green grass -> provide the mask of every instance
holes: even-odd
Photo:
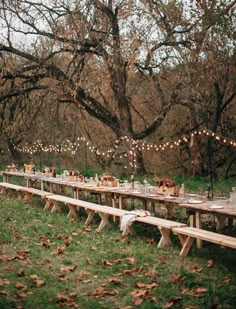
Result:
[[[236,266],[235,251],[210,244],[204,246],[203,250],[198,250],[194,247],[189,257],[183,258],[179,256],[180,246],[176,237],[172,236],[174,244],[172,248],[164,249],[157,249],[157,242],[160,235],[156,230],[144,227],[136,228],[137,234],[126,239],[122,239],[118,226],[111,221],[111,225],[99,233],[95,231],[98,223],[96,218],[90,228],[84,229],[84,215],[82,211],[77,219],[69,220],[64,212],[59,214],[43,211],[43,202],[36,198],[29,204],[24,204],[17,200],[7,200],[4,195],[0,197],[0,308],[80,308],[177,308],[236,308]],[[213,267],[208,267],[209,260],[213,260]],[[154,241],[150,238],[155,234]],[[139,298],[132,295],[141,295]]]

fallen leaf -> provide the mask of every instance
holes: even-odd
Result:
[[[117,278],[108,278],[108,282],[112,284],[120,284],[121,282],[121,280]]]
[[[190,271],[197,273],[198,273],[202,272],[203,268],[198,266],[197,264],[194,264],[190,266]]]
[[[26,286],[20,282],[17,282],[16,284],[16,288],[24,290],[28,289],[27,288],[27,286]]]
[[[6,265],[5,267],[6,269],[11,271],[15,269],[15,267],[11,265]]]
[[[112,261],[115,263],[121,263],[122,260],[120,258],[118,259],[113,259]]]
[[[214,265],[214,261],[212,260],[208,260],[207,265],[208,268],[212,268]]]
[[[17,274],[19,276],[23,276],[25,273],[26,272],[22,269],[18,271]]]
[[[39,278],[38,275],[35,274],[28,276],[32,279],[38,279]]]
[[[68,246],[70,245],[72,241],[72,237],[66,237],[64,241],[64,243],[67,247]]]
[[[77,266],[72,266],[74,267],[68,266],[64,267],[62,267],[59,269],[63,272],[72,272],[76,270],[77,268]]]
[[[8,291],[4,290],[0,290],[0,294],[2,295],[9,296],[10,295]]]
[[[186,278],[185,277],[178,275],[171,275],[170,280],[173,284],[174,283],[182,281]]]
[[[227,277],[223,277],[221,280],[222,281],[220,282],[227,283],[231,282],[231,278]]]
[[[46,283],[42,280],[39,279],[35,281],[35,285],[38,287],[39,287],[45,284]]]
[[[87,257],[86,258],[87,262],[89,265],[93,265],[92,264],[91,258]]]
[[[9,285],[10,283],[11,282],[7,279],[0,279],[0,286],[5,285]]]
[[[167,263],[167,257],[160,257],[159,259],[160,263],[165,264]]]
[[[103,258],[101,262],[105,265],[111,267],[112,265],[108,260],[104,259]]]
[[[125,259],[128,264],[134,264],[136,261],[137,260],[133,257],[129,257],[131,258],[127,258]]]
[[[177,297],[175,298],[174,298],[169,301],[165,304],[163,308],[170,308],[175,304],[181,300],[183,299],[181,297]]]
[[[22,293],[16,293],[16,296],[21,299],[25,298],[27,295],[28,294]]]

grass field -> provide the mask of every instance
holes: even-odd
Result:
[[[136,235],[122,239],[118,226],[114,223],[101,232],[95,232],[98,225],[96,219],[89,228],[84,229],[84,214],[80,213],[79,219],[68,219],[65,212],[59,214],[43,211],[43,202],[37,198],[27,204],[15,199],[7,200],[5,196],[0,196],[0,308],[81,308],[115,308],[120,309],[143,308],[183,308],[187,309],[208,308],[236,308],[236,259],[234,250],[221,248],[215,245],[205,243],[202,250],[198,250],[194,247],[189,256],[185,258],[179,257],[180,245],[177,238],[173,236],[173,248],[163,249],[157,249],[157,241],[160,235],[155,229],[144,227],[139,228],[135,226]]]

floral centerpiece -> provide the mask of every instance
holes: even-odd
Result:
[[[56,169],[52,167],[44,167],[43,172],[46,177],[56,177]]]
[[[83,177],[81,173],[77,170],[67,170],[64,172],[69,182],[70,181],[82,181]]]
[[[16,172],[17,168],[17,167],[13,162],[12,164],[7,166],[7,171],[12,172]]]
[[[35,165],[31,162],[28,164],[24,164],[24,172],[28,174],[33,174],[35,171]]]
[[[166,177],[158,178],[157,175],[154,179],[156,187],[157,187],[157,193],[160,193],[165,194],[178,196],[179,192],[179,187],[177,187],[175,183],[171,178]]]
[[[118,185],[118,184],[117,180],[111,175],[103,174],[99,177],[101,178],[101,182],[102,186],[107,186],[114,187]]]

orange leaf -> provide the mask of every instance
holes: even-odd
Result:
[[[126,262],[129,264],[134,264],[136,261],[137,260],[133,257],[129,257],[131,258],[126,258]]]
[[[21,299],[25,298],[27,295],[24,293],[16,293],[16,296]]]
[[[6,265],[5,267],[6,269],[11,271],[15,269],[15,267],[11,265]]]
[[[227,277],[223,277],[221,281],[224,283],[228,283],[231,282],[231,278]]]
[[[121,280],[117,278],[108,278],[108,282],[112,284],[120,284],[121,282]]]
[[[175,303],[179,302],[182,298],[181,297],[177,297],[175,298],[174,298],[169,301],[165,304],[163,308],[168,308],[172,307]]]
[[[108,260],[104,259],[103,258],[102,263],[105,265],[111,267],[112,265]]]
[[[199,273],[202,272],[203,268],[198,267],[198,265],[196,264],[194,264],[190,266],[190,270],[193,272]]]
[[[64,267],[62,267],[59,269],[63,272],[72,272],[76,270],[77,268],[77,266],[72,266],[74,267],[68,266]]]
[[[67,247],[68,246],[70,245],[72,241],[72,237],[66,237],[65,241],[64,239],[64,243]]]
[[[122,261],[119,257],[119,259],[113,259],[112,261],[115,263],[120,263]]]
[[[159,260],[162,264],[166,264],[167,262],[167,257],[160,257]]]
[[[38,287],[39,287],[45,284],[46,283],[42,280],[39,279],[35,281],[35,285]]]
[[[132,275],[132,270],[124,270],[123,273],[125,275]]]
[[[2,295],[9,296],[10,295],[8,291],[4,290],[1,290],[0,293]]]
[[[31,279],[38,279],[38,275],[34,274],[29,276]]]
[[[87,262],[89,265],[93,265],[92,264],[91,258],[87,257],[86,258]]]
[[[186,278],[179,275],[171,275],[170,281],[173,283],[180,282],[178,281],[182,281]]]
[[[0,286],[5,285],[9,285],[10,283],[11,282],[7,279],[0,279]]]
[[[214,265],[214,261],[212,260],[208,260],[207,265],[208,268],[212,268]]]
[[[26,272],[22,269],[18,271],[17,274],[19,276],[23,276],[25,273]]]
[[[23,284],[21,282],[17,282],[16,284],[16,288],[21,289],[26,289],[27,287]]]

